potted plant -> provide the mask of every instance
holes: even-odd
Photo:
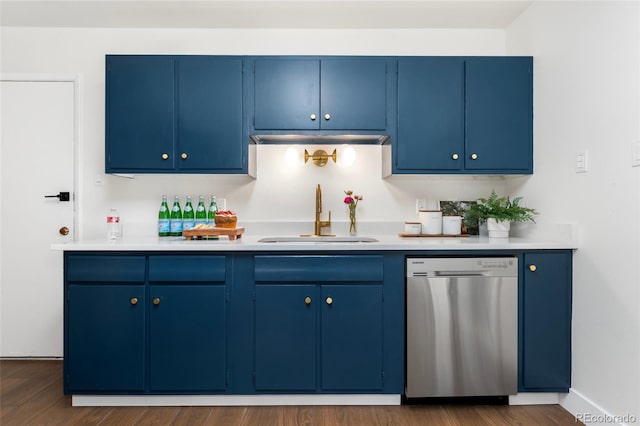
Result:
[[[510,222],[518,222],[535,221],[533,216],[539,213],[534,209],[525,207],[520,205],[522,197],[517,197],[512,200],[508,197],[498,197],[493,189],[491,195],[487,198],[479,198],[477,204],[471,204],[465,213],[465,220],[469,223],[482,223],[487,222],[487,227],[490,238],[506,238],[509,236]]]

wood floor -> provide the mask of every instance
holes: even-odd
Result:
[[[305,425],[348,426],[405,425],[573,425],[578,424],[572,415],[557,405],[537,406],[432,406],[347,407],[158,407],[71,407],[70,397],[62,395],[62,361],[37,361],[1,360],[0,365],[0,422],[1,426],[62,425],[214,425],[224,426],[255,425],[261,426],[278,425],[300,426]]]

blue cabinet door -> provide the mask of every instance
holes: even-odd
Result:
[[[524,253],[524,263],[520,301],[521,342],[520,355],[520,391],[536,391],[567,392],[570,386],[571,368],[571,251],[550,252],[541,253]]]
[[[382,285],[323,285],[321,302],[322,310],[322,336],[321,345],[322,359],[321,386],[323,391],[380,391],[383,387],[383,327]]]
[[[474,171],[489,170],[531,173],[533,166],[533,116],[532,57],[478,57],[466,59],[466,144],[465,169]]]
[[[321,92],[321,109],[320,114],[321,128],[329,130],[386,130],[386,63],[385,59],[369,58],[334,58],[321,60],[321,80],[320,84]]]
[[[316,130],[320,128],[320,61],[311,59],[277,59],[256,59],[254,72],[255,78],[255,120],[254,124],[256,129],[273,130],[286,130],[297,129]]]
[[[460,170],[464,165],[464,58],[422,57],[401,59],[398,62],[398,138],[395,144],[395,166],[398,170],[418,172],[428,170]]]
[[[177,127],[177,168],[181,170],[206,171],[239,170],[243,168],[244,146],[242,135],[242,84],[243,62],[241,58],[223,58],[212,56],[189,56],[177,58],[177,87],[178,99],[177,110],[178,114]]]
[[[268,59],[260,58],[255,60],[255,94],[254,105],[255,109],[254,128],[260,130],[386,130],[386,60],[374,58],[332,58],[318,59],[296,58],[280,58]]]
[[[175,164],[174,145],[174,61],[173,57],[157,56],[108,56],[106,60],[106,121],[105,126],[106,136],[106,172],[116,172],[124,170],[159,171],[172,170]]]
[[[226,328],[225,289],[224,285],[150,285],[149,302],[149,350],[150,354],[149,373],[151,391],[211,391],[224,390],[226,386]]]
[[[259,391],[316,391],[317,351],[317,312],[319,301],[317,297],[317,287],[313,285],[262,285],[255,285],[255,389]]]
[[[142,392],[144,388],[145,370],[144,344],[145,304],[144,285],[82,284],[67,285],[65,353],[65,392],[83,393],[112,391],[117,392]]]

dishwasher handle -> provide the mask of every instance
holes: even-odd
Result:
[[[487,276],[487,273],[482,271],[435,271],[434,274],[437,277],[483,277]]]

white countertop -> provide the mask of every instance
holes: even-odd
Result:
[[[336,251],[407,251],[450,250],[454,251],[467,250],[519,250],[554,249],[577,249],[577,245],[572,241],[549,238],[523,238],[493,239],[475,236],[455,238],[402,237],[395,235],[365,235],[377,239],[379,242],[294,242],[262,243],[257,240],[273,235],[245,235],[235,241],[231,241],[223,235],[219,240],[185,240],[181,237],[156,237],[126,238],[120,241],[110,242],[105,239],[81,241],[63,244],[52,244],[51,249],[65,251],[260,251],[264,252],[275,251],[317,251],[321,250]]]

